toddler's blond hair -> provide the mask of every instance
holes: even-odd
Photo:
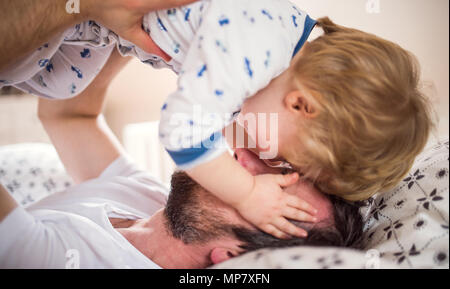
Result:
[[[298,139],[301,145],[291,147],[285,158],[307,178],[313,180],[319,189],[327,193],[337,195],[349,201],[357,201],[367,199],[376,193],[392,188],[400,182],[410,170],[416,157],[425,148],[432,126],[428,100],[420,90],[420,69],[416,58],[398,45],[365,32],[336,25],[328,18],[321,18],[316,25],[324,30],[324,34],[304,47],[302,54],[294,68],[294,77],[299,89],[303,89],[315,109],[316,116],[302,122]]]

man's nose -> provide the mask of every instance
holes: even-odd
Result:
[[[248,158],[245,157],[245,150],[243,149],[236,149],[234,155],[235,158],[243,167],[247,167],[248,165]]]
[[[256,156],[250,155],[252,153],[245,149],[236,149],[234,156],[235,158],[241,165],[243,167],[253,175],[256,175],[260,173],[257,169],[257,159],[255,162]]]
[[[253,175],[266,174],[275,174],[280,173],[279,169],[270,168],[262,161],[252,152],[246,149],[236,149],[234,156],[237,161]]]

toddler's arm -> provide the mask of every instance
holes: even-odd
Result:
[[[298,174],[284,175],[267,175],[253,176],[232,157],[228,153],[224,153],[219,157],[207,163],[198,166],[187,171],[189,175],[203,186],[207,190],[212,193],[220,199],[233,207],[248,221],[263,231],[276,237],[281,238],[288,238],[289,236],[306,237],[307,232],[291,223],[287,219],[304,222],[315,222],[316,218],[312,216],[318,212],[309,204],[295,196],[290,195],[284,192],[282,188],[295,184],[298,180]]]

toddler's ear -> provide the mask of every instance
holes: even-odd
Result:
[[[291,92],[286,95],[284,100],[286,108],[291,112],[303,118],[307,118],[309,119],[314,118],[317,114],[317,112],[310,100],[306,97],[304,95],[300,90],[296,90]]]

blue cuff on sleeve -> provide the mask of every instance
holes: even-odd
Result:
[[[206,162],[212,159],[217,156],[221,153],[226,151],[227,149],[224,144],[224,140],[221,131],[211,135],[207,148],[203,143],[197,147],[184,149],[175,151],[167,150],[169,154],[177,166],[177,167],[182,169],[186,169],[194,167],[199,164]]]
[[[301,37],[294,50],[293,57],[295,57],[295,56],[300,50],[302,48],[309,37],[313,29],[317,23],[318,22],[314,20],[307,15],[306,18],[304,27],[304,31]]]

